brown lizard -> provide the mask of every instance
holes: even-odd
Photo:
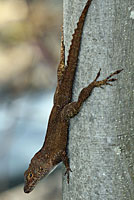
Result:
[[[86,87],[82,89],[76,102],[71,102],[72,98],[72,89],[77,65],[83,27],[87,12],[92,0],[88,0],[84,8],[77,24],[77,27],[74,32],[70,48],[67,62],[67,66],[65,66],[65,51],[63,33],[62,29],[61,46],[61,57],[57,72],[57,86],[54,97],[54,103],[49,119],[47,131],[44,144],[40,150],[36,153],[32,159],[30,164],[24,175],[25,177],[25,181],[24,192],[28,193],[32,191],[39,180],[49,174],[52,170],[55,167],[61,162],[63,162],[66,168],[67,179],[69,184],[69,171],[71,171],[69,164],[69,159],[67,153],[68,134],[69,124],[69,119],[77,114],[80,110],[82,103],[90,96],[93,89],[97,87],[101,87],[104,85],[113,85],[109,82],[115,82],[117,79],[111,77],[121,72],[123,70],[118,70],[110,75],[102,81],[98,81],[100,74],[100,70],[96,77],[93,82],[92,82]]]

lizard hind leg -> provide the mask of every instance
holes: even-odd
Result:
[[[58,82],[60,85],[60,83],[63,78],[64,73],[65,69],[65,50],[64,39],[64,35],[63,26],[62,24],[61,31],[62,35],[61,36],[61,48],[60,59],[60,63],[57,70],[57,76]]]
[[[117,80],[118,79],[112,78],[111,77],[113,76],[120,73],[123,69],[119,70],[116,71],[108,76],[108,77],[101,81],[97,81],[98,77],[99,79],[101,69],[100,69],[96,77],[93,82],[95,85],[95,87],[99,87],[104,88],[101,86],[105,85],[109,85],[112,86],[112,84],[108,82],[113,82]]]
[[[101,86],[108,85],[112,86],[113,85],[109,82],[113,82],[117,80],[118,79],[112,78],[110,77],[114,77],[113,76],[120,73],[123,69],[115,71],[115,72],[111,74],[107,77],[104,79],[100,81],[97,81],[100,75],[100,73],[101,69],[100,68],[99,72],[98,72],[96,77],[93,82],[92,82],[86,87],[81,90],[80,95],[79,93],[78,101],[74,102],[72,102],[66,105],[63,109],[61,113],[61,118],[64,120],[68,120],[72,117],[73,117],[79,113],[81,106],[86,99],[90,96],[94,88],[97,87],[104,88]]]
[[[54,104],[56,104],[59,98],[59,93],[61,84],[64,76],[65,68],[65,50],[64,39],[63,26],[62,24],[61,31],[62,32],[61,39],[61,50],[60,57],[60,61],[57,71],[57,85],[54,97]]]
[[[100,68],[99,72],[98,72],[96,77],[93,82],[92,82],[86,87],[82,89],[78,98],[78,107],[80,107],[85,100],[90,96],[94,88],[97,87],[104,88],[101,86],[108,85],[112,86],[113,85],[109,82],[113,82],[117,80],[116,78],[110,78],[113,77],[115,75],[120,73],[123,69],[115,71],[115,72],[111,74],[107,77],[104,79],[100,81],[97,81],[100,75],[101,70]]]

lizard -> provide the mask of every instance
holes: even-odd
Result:
[[[91,94],[94,88],[98,87],[103,88],[103,86],[108,85],[112,86],[111,82],[118,80],[112,76],[120,73],[123,69],[116,71],[108,76],[104,80],[98,81],[100,74],[101,68],[95,78],[88,86],[82,89],[78,97],[77,101],[72,102],[72,94],[73,84],[75,77],[76,68],[77,68],[79,54],[83,28],[86,16],[89,8],[93,0],[88,0],[82,12],[73,35],[72,34],[72,39],[68,56],[67,64],[65,66],[65,49],[64,42],[63,29],[62,27],[61,46],[61,51],[60,62],[57,71],[57,85],[56,90],[54,96],[54,100],[52,110],[49,118],[47,130],[45,140],[42,147],[32,158],[28,168],[24,174],[25,184],[24,188],[24,192],[27,193],[31,192],[39,181],[44,177],[45,177],[61,162],[63,162],[66,168],[67,181],[69,184],[69,174],[71,171],[69,164],[69,160],[67,148],[68,144],[69,124],[70,118],[71,118],[78,114],[83,103]]]

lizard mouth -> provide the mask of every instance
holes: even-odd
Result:
[[[29,184],[25,184],[24,189],[25,194],[26,193],[30,193],[35,187],[38,181],[36,181],[36,184],[34,181]]]
[[[27,193],[31,192],[32,191],[28,189],[30,188],[24,187],[24,192]]]
[[[29,193],[33,190],[35,186],[30,186],[30,187],[26,185],[24,187],[24,191],[25,193]]]

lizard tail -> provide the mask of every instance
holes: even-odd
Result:
[[[88,10],[88,9],[91,4],[92,0],[88,0],[84,8],[77,24],[77,26],[74,32],[70,47],[67,63],[67,66],[64,75],[62,84],[64,88],[64,85],[66,85],[68,86],[65,91],[66,94],[64,95],[68,97],[68,101],[70,102],[72,97],[72,87],[74,78],[77,65],[79,53],[81,40],[83,29],[84,24],[85,20]]]
[[[71,64],[71,67],[75,65],[76,66],[78,59],[79,52],[81,40],[82,32],[83,32],[83,28],[85,20],[88,10],[89,7],[92,1],[93,0],[88,0],[85,6],[79,19],[79,22],[77,23],[77,27],[74,32],[72,41],[71,42],[68,58],[67,65],[68,68]]]

